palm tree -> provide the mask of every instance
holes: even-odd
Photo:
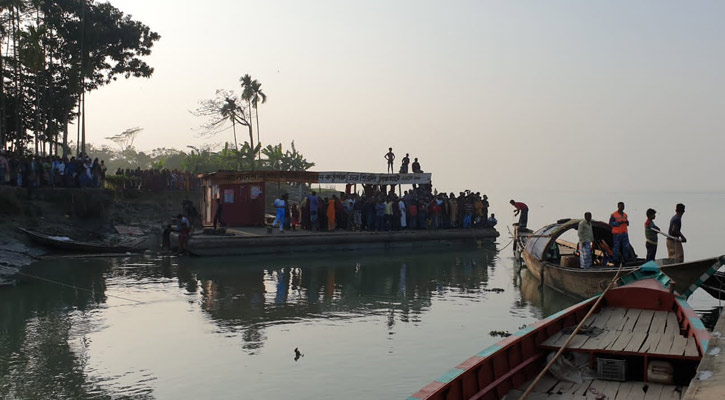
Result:
[[[252,108],[254,108],[257,128],[257,142],[261,144],[260,139],[258,115],[258,109],[257,107],[259,103],[265,103],[267,98],[266,94],[261,89],[261,83],[256,80],[253,80],[249,74],[246,74],[240,78],[242,90],[242,99],[247,101],[249,108],[250,123],[252,115],[251,114]],[[261,152],[258,157],[261,161]]]
[[[260,135],[258,115],[258,107],[257,107],[259,103],[263,104],[266,102],[267,98],[266,94],[261,90],[261,84],[256,80],[252,81],[251,90],[252,95],[251,98],[251,104],[255,111],[255,115],[257,131],[257,142],[260,143]]]

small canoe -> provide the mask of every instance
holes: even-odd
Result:
[[[594,262],[591,268],[585,269],[579,268],[579,258],[575,254],[577,244],[561,239],[562,235],[571,231],[575,232],[581,219],[565,219],[544,227],[535,232],[516,236],[516,241],[524,245],[521,254],[526,266],[540,282],[562,293],[581,299],[585,299],[600,293],[617,273],[617,269],[606,261],[604,249],[613,247],[610,225],[605,222],[592,220],[595,241],[598,245],[593,258]],[[709,258],[681,263],[675,263],[668,259],[656,260],[662,269],[673,281],[675,290],[686,298],[721,267],[725,262],[725,256],[717,256]],[[623,273],[629,273],[636,270],[645,263],[645,259],[632,259],[623,266]]]
[[[649,263],[641,269],[621,278],[616,287],[608,291],[580,331],[569,344],[563,356],[570,360],[585,360],[579,366],[588,370],[577,377],[575,369],[563,376],[562,369],[552,369],[534,387],[528,398],[537,399],[545,397],[574,399],[603,398],[613,399],[646,398],[679,398],[695,375],[698,364],[707,350],[710,336],[701,321],[683,297],[676,296],[672,289],[671,281],[655,263]],[[557,351],[568,339],[573,329],[596,304],[598,296],[581,302],[535,323],[483,350],[446,373],[411,396],[408,400],[519,399],[547,363],[547,357]]]
[[[34,242],[48,248],[60,251],[68,252],[87,253],[117,253],[138,252],[144,250],[133,246],[121,245],[111,245],[100,243],[78,241],[65,237],[61,237],[48,235],[38,232],[22,228],[16,228],[20,231],[24,233]]]

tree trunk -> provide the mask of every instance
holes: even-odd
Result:
[[[258,116],[258,109],[259,108],[255,107],[255,114],[257,133],[257,143],[261,143],[260,138],[260,134]],[[261,151],[258,155],[258,159],[261,163]]]

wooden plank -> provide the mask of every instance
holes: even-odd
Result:
[[[631,338],[629,342],[622,351],[634,352],[638,352],[647,337],[647,333],[636,333],[631,335]]]
[[[623,324],[623,320],[626,314],[627,309],[623,308],[614,308],[611,315],[609,320],[607,321],[606,328],[609,330],[622,330]]]
[[[661,395],[661,399],[666,400],[680,400],[682,392],[682,388],[678,390],[678,387],[673,385],[665,385],[663,388]]]
[[[630,389],[627,396],[624,400],[643,400],[646,394],[643,389],[645,383],[641,382],[630,382]]]
[[[542,343],[542,346],[554,346],[555,343],[561,338],[562,334],[561,332],[557,332],[557,333],[548,338],[547,340]]]
[[[596,379],[592,381],[586,393],[587,398],[591,395],[597,397],[604,396],[608,399],[614,399],[618,390],[620,383],[611,381],[601,380]]]
[[[659,400],[664,386],[665,385],[653,383],[649,383],[649,387],[646,394],[644,398],[646,400]]]
[[[574,337],[567,348],[575,349],[579,349],[589,338],[589,335],[584,335],[578,334],[574,336]]]
[[[639,352],[643,353],[647,353],[655,350],[661,336],[656,334],[652,335],[648,334],[647,338],[644,342],[642,346],[639,350]]]
[[[626,332],[632,332],[637,321],[642,310],[640,309],[628,309],[626,316],[627,319],[623,325],[622,330]]]
[[[650,328],[649,333],[664,333],[667,322],[667,311],[655,311]]]
[[[680,335],[676,335],[674,338],[673,344],[670,350],[670,354],[680,356],[684,355],[687,343],[687,337]]]
[[[536,392],[537,393],[546,393],[550,391],[559,381],[558,379],[554,377],[550,374],[545,374],[539,381],[536,385],[532,390],[532,393]],[[528,388],[533,381],[533,378],[532,378],[518,388],[524,391]]]
[[[619,330],[619,336],[609,347],[610,350],[615,351],[623,351],[625,347],[626,347],[630,340],[634,338],[634,334],[624,332]]]
[[[659,354],[670,354],[670,350],[676,337],[674,335],[664,334],[661,338],[654,352],[654,353]]]
[[[652,319],[654,312],[651,310],[642,310],[635,326],[633,330],[635,332],[648,332],[649,330]]]
[[[699,356],[699,353],[697,348],[696,341],[694,337],[688,337],[686,346],[685,353],[684,355],[688,357],[695,357]]]
[[[615,399],[609,399],[612,400],[626,400],[628,397],[630,393],[635,386],[634,382],[628,381],[624,381],[626,382],[621,382],[620,387],[616,396]]]
[[[677,319],[676,313],[672,312],[669,312],[667,316],[667,325],[666,329],[669,331],[675,331],[675,330],[679,333],[681,329],[680,330],[680,325]]]
[[[609,350],[611,346],[620,336],[625,335],[630,335],[621,331],[609,331],[609,333],[604,337],[600,343],[599,348],[600,349],[605,350]]]
[[[596,350],[594,349],[602,350],[606,348],[609,344],[619,336],[622,332],[618,331],[604,331],[598,336],[593,338],[589,338],[580,348],[586,350]]]
[[[596,319],[592,321],[593,322],[589,325],[592,326],[597,327],[603,329],[605,328],[606,324],[611,316],[612,314],[612,309],[606,308],[605,308],[598,313]]]

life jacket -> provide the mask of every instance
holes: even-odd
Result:
[[[626,223],[625,223],[628,219],[627,214],[623,212],[620,214],[617,210],[611,214],[611,215],[614,220],[619,223],[619,226],[612,226],[611,231],[613,235],[620,234],[628,232],[628,227]]]

